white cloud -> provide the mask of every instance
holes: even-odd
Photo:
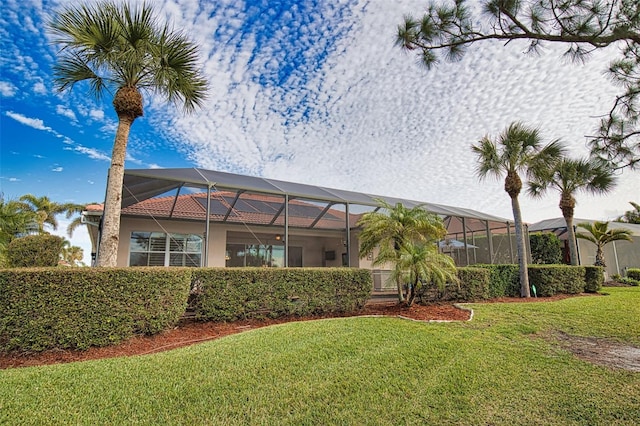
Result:
[[[30,118],[25,116],[21,114],[10,111],[6,111],[5,115],[25,125],[33,128],[38,130],[49,131],[53,130],[49,127],[44,125],[43,120],[35,118]]]
[[[89,112],[89,117],[95,120],[100,121],[104,120],[104,111],[96,109],[91,109]]]
[[[0,95],[4,97],[12,97],[16,94],[17,88],[10,82],[4,81],[0,81]]]
[[[21,179],[13,177],[10,177],[8,180],[11,182],[20,182],[21,180]]]
[[[152,98],[150,120],[172,140],[180,141],[189,160],[203,167],[472,208],[505,217],[511,217],[510,202],[499,182],[479,182],[474,174],[475,159],[469,147],[486,134],[494,136],[516,119],[541,128],[546,140],[561,138],[570,146],[573,155],[587,155],[586,137],[597,126],[597,117],[607,112],[618,90],[603,73],[615,52],[611,49],[598,52],[584,65],[568,64],[561,60],[562,49],[551,45],[538,57],[524,55],[525,44],[478,44],[470,48],[462,62],[442,65],[428,72],[416,64],[416,58],[394,46],[395,29],[407,12],[419,14],[425,10],[423,0],[406,0],[395,2],[332,2],[308,10],[303,3],[285,13],[272,25],[260,16],[266,9],[248,16],[252,11],[223,4],[197,14],[183,2],[164,2],[181,6],[167,9],[178,25],[201,38],[215,28],[216,39],[199,39],[211,88],[207,107],[189,117],[163,113],[162,102]],[[525,221],[560,215],[554,195],[534,201],[522,196]],[[638,175],[624,174],[620,187],[606,199],[614,202],[637,193]],[[579,197],[576,213],[595,215],[600,211],[599,198]]]
[[[41,82],[36,82],[33,87],[34,94],[35,93],[41,95],[46,95],[48,92],[46,86]]]
[[[61,172],[63,171],[63,167],[59,167],[59,166],[54,168],[50,171],[55,172]]]
[[[586,155],[585,136],[592,132],[600,116],[608,111],[619,89],[611,85],[604,73],[607,62],[617,54],[612,48],[598,53],[585,65],[563,64],[558,47],[549,46],[540,57],[523,56],[524,44],[477,44],[471,47],[463,60],[455,64],[443,64],[428,72],[416,65],[416,59],[393,46],[395,29],[406,13],[420,14],[424,10],[425,0],[319,2],[311,7],[306,2],[284,2],[277,10],[268,2],[246,5],[236,1],[196,2],[192,0],[163,0],[153,4],[201,46],[203,65],[212,88],[204,108],[191,116],[183,116],[159,98],[145,95],[145,120],[164,141],[131,137],[129,158],[141,166],[157,150],[164,149],[163,142],[171,144],[192,163],[202,167],[467,207],[511,218],[510,202],[498,181],[479,182],[474,175],[475,160],[469,146],[486,134],[493,136],[517,119],[541,128],[546,139],[561,138],[569,144],[574,155]],[[628,201],[637,198],[640,174],[625,173],[617,190],[605,198],[579,196],[576,215],[598,218],[628,209]],[[21,87],[34,87],[42,83],[37,62],[41,51],[21,49],[12,40],[3,53],[4,67],[19,77]],[[112,138],[118,124],[104,115],[109,107],[77,93],[72,94],[77,115],[102,124],[102,138]],[[560,215],[555,194],[538,201],[521,197],[525,221]],[[110,161],[109,154],[63,137],[66,148],[99,161]],[[57,134],[41,120],[9,111],[6,115],[28,126]],[[32,8],[42,18],[26,22],[27,32],[37,29],[46,12],[36,0]],[[18,14],[7,17],[18,24],[24,20]]]
[[[77,118],[74,112],[69,108],[62,105],[57,105],[56,108],[56,113],[60,115],[68,118],[73,121],[77,121]]]
[[[81,145],[76,145],[71,148],[72,150],[88,156],[89,158],[98,160],[107,161],[111,161],[111,158],[105,153],[93,148],[89,148]]]

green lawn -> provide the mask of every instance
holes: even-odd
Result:
[[[189,347],[153,355],[0,371],[0,424],[205,424],[378,425],[415,424],[505,425],[522,424],[631,425],[640,423],[640,373],[610,369],[581,361],[550,339],[555,330],[581,336],[606,337],[640,347],[640,287],[627,288],[606,288],[607,296],[577,297],[556,302],[503,304],[474,304],[475,319],[466,323],[421,323],[391,318],[345,318],[286,324],[260,329]]]

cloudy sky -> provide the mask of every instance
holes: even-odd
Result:
[[[563,46],[548,46],[540,56],[528,56],[525,43],[473,45],[462,61],[426,71],[417,64],[417,58],[393,45],[396,28],[406,13],[421,14],[427,0],[237,1],[153,0],[160,14],[188,33],[200,47],[202,66],[212,88],[204,108],[189,117],[163,104],[161,99],[146,96],[145,115],[133,124],[128,151],[127,168],[198,167],[470,208],[512,219],[510,202],[500,181],[479,182],[474,173],[475,159],[469,147],[485,135],[495,137],[510,123],[518,120],[541,129],[546,140],[561,139],[569,146],[574,157],[587,155],[586,142],[603,114],[607,113],[619,89],[610,84],[605,73],[608,62],[617,55],[616,47],[595,53],[585,65],[568,63],[562,58]],[[4,0],[0,22],[0,113],[1,151],[0,190],[7,199],[29,193],[48,196],[55,201],[83,203],[102,201],[117,119],[108,98],[99,102],[87,96],[84,85],[77,85],[72,92],[58,93],[53,89],[51,69],[57,52],[45,30],[47,21],[66,0]],[[640,202],[640,172],[624,172],[615,191],[606,197],[579,195],[576,218],[611,219],[630,209],[629,201]],[[540,201],[521,196],[524,220],[530,222],[560,216],[557,194],[551,193]],[[86,233],[78,232],[71,241],[88,249]]]

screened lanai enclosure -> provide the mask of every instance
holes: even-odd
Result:
[[[352,266],[372,269],[372,255],[360,260],[358,254],[358,220],[364,213],[379,209],[378,198],[392,205],[400,203],[409,208],[420,205],[441,217],[448,228],[448,235],[439,245],[441,251],[452,256],[458,266],[480,263],[515,263],[514,225],[508,220],[468,209],[397,198],[195,168],[173,169],[127,169],[124,177],[118,266],[150,265],[171,266],[256,266],[279,267],[318,266]],[[87,206],[82,219],[89,225],[93,246],[97,248],[102,205]],[[374,271],[374,277],[384,271]]]

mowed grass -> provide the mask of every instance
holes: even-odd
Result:
[[[594,365],[577,358],[551,339],[556,330],[580,336],[604,337],[640,347],[640,288],[607,288],[608,296],[577,297],[555,302],[469,305],[476,311],[474,321],[463,323],[421,323],[392,318],[347,318],[285,324],[239,334],[206,343],[153,355],[0,371],[0,424],[135,424],[396,425],[400,424],[463,425],[608,425],[640,423],[640,374]]]

